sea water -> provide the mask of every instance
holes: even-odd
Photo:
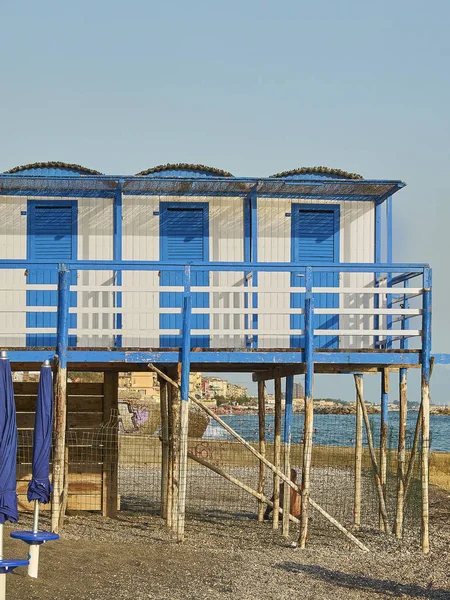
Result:
[[[355,428],[356,419],[355,415],[317,414],[314,417],[314,427],[313,442],[317,445],[344,446],[354,446]],[[450,452],[450,415],[430,415],[430,425],[431,451]],[[254,414],[240,415],[222,415],[221,418],[238,433],[248,441],[253,442],[258,441],[258,415]],[[398,442],[399,412],[390,412],[388,418],[389,429],[388,438],[388,446],[396,449]],[[231,435],[212,419],[203,437],[211,439],[234,439]],[[294,414],[292,426],[292,443],[299,443],[303,437],[304,414]],[[411,447],[418,414],[418,411],[409,411],[407,421],[407,448]],[[379,442],[380,414],[369,415],[375,446]],[[273,442],[274,436],[274,414],[266,415],[266,442]],[[367,444],[365,429],[363,424],[363,443]],[[283,421],[281,435],[283,440]]]

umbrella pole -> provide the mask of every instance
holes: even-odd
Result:
[[[38,576],[39,554],[40,544],[30,544],[29,549],[29,556],[28,575],[33,578],[37,578]],[[34,499],[33,529],[33,533],[37,533],[39,526],[39,501]]]
[[[0,600],[5,600],[6,596],[6,573],[0,573]],[[3,560],[3,524],[0,524],[0,560]]]

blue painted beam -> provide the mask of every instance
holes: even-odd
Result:
[[[58,279],[58,298],[57,321],[57,346],[56,351],[59,359],[60,365],[63,369],[67,367],[67,353],[69,334],[69,316],[70,292],[71,272],[62,265]]]
[[[312,399],[313,395],[314,354],[314,297],[312,290],[313,281],[311,268],[307,268],[305,275],[305,347],[304,356],[306,365],[305,382],[305,398],[309,398]]]
[[[252,192],[250,197],[251,207],[251,263],[257,263],[258,259],[258,209],[257,205],[258,201],[258,195],[256,187]],[[252,308],[258,308],[258,293],[252,293]],[[258,315],[253,313],[252,322],[252,329],[258,329]],[[252,283],[255,288],[258,284],[258,272],[253,270]],[[258,338],[254,334],[252,343],[252,347],[256,348],[258,344]]]
[[[368,273],[376,270],[386,273],[409,273],[421,271],[430,267],[428,263],[345,263],[325,264],[313,261],[306,263],[291,262],[287,263],[275,262],[271,263],[265,262],[225,262],[214,262],[190,263],[191,271],[202,271],[206,268],[210,271],[233,271],[237,272],[245,270],[263,272],[286,272],[297,271],[308,267],[317,268],[321,271],[336,272]],[[137,261],[125,260],[119,261],[93,260],[91,261],[68,261],[64,263],[68,269],[77,270],[126,270],[146,271],[157,270],[184,271],[185,263],[168,263],[157,261]],[[0,259],[0,269],[12,269],[47,268],[51,270],[58,270],[60,263],[32,260]]]
[[[292,430],[293,410],[293,400],[294,380],[294,376],[287,376],[286,379],[285,410],[284,429],[283,443],[287,444],[291,443]]]
[[[429,385],[431,368],[431,362],[432,320],[432,293],[431,289],[432,283],[432,273],[431,269],[426,269],[424,277],[423,310],[422,320],[422,381]]]
[[[448,353],[437,353],[432,355],[433,360],[435,365],[443,364],[448,365],[446,364],[450,364],[450,354]]]
[[[241,365],[247,364],[264,366],[291,365],[297,365],[305,362],[304,351],[290,351],[285,352],[275,351],[243,351],[191,351],[190,356],[191,363],[202,364],[210,364],[217,363]],[[151,362],[169,364],[175,364],[181,362],[181,350],[76,350],[68,349],[67,354],[67,362],[72,363],[136,363],[144,363]],[[409,367],[416,367],[421,365],[421,352],[402,353],[393,351],[386,353],[381,350],[377,352],[327,352],[315,351],[314,356],[314,364],[349,365],[362,365],[379,367],[405,365]],[[46,359],[52,359],[54,355],[54,350],[24,349],[8,349],[8,354],[11,362],[42,362]],[[450,354],[435,354],[435,364],[450,364]]]
[[[113,207],[113,261],[122,261],[123,254],[122,235],[123,207],[123,179],[118,182],[114,198]],[[122,314],[117,312],[114,316],[114,329],[122,329]],[[114,295],[114,307],[122,307],[122,293],[117,291]],[[115,270],[114,277],[115,285],[119,286],[122,285],[122,271]],[[114,339],[114,346],[118,348],[122,347],[122,335],[116,335]]]
[[[190,268],[186,266],[184,278],[184,286],[185,288],[183,300],[182,338],[181,359],[181,400],[187,402],[189,398],[190,368],[191,342],[192,310],[192,297],[190,289],[191,280],[190,277]]]

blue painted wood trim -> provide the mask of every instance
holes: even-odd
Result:
[[[405,291],[403,302],[403,308],[408,310],[409,306],[409,301],[407,297],[407,292],[409,285],[409,280],[405,280],[403,283]],[[406,315],[402,317],[401,326],[401,330],[409,330],[409,320]],[[407,337],[402,337],[400,341],[400,349],[408,349],[409,341]]]
[[[307,266],[305,273],[305,349],[305,361],[306,365],[305,382],[305,398],[313,398],[313,385],[314,363],[314,296],[312,292],[312,269]]]
[[[385,386],[385,380],[383,372],[381,374],[381,430],[383,430],[383,425],[388,425],[388,406],[389,400],[388,395],[388,391]]]
[[[132,363],[142,363],[151,362],[168,365],[174,365],[181,362],[181,352],[177,350],[138,350],[67,350],[67,363],[85,363],[87,368],[89,364],[115,362]],[[226,364],[273,365],[293,365],[305,362],[305,351],[289,351],[285,352],[260,350],[262,351],[215,351],[191,352],[190,357],[191,363],[202,364],[222,363]],[[422,362],[421,353],[384,352],[381,350],[377,352],[314,352],[314,364],[354,365],[397,366],[419,367]],[[41,363],[47,359],[52,360],[54,356],[54,350],[16,350],[12,349],[7,352],[12,363]],[[433,356],[436,364],[450,364],[450,354],[439,353]],[[249,366],[249,372],[254,370]]]
[[[70,292],[71,272],[62,265],[59,272],[58,283],[57,338],[57,355],[58,355],[61,368],[67,368],[67,353],[69,334],[69,316]]]
[[[292,434],[293,407],[293,400],[294,380],[294,376],[287,376],[286,379],[285,412],[284,433],[283,440],[285,444],[290,443]]]
[[[192,298],[190,289],[191,281],[190,266],[186,266],[184,276],[183,318],[182,325],[182,338],[181,361],[181,400],[187,402],[189,398],[190,366],[191,342],[191,328],[192,306]]]
[[[123,180],[120,180],[117,185],[113,203],[113,261],[121,261],[123,257]],[[122,293],[117,291],[114,295],[114,307],[122,307]],[[114,317],[114,325],[115,329],[122,329],[122,314],[118,313]],[[122,272],[115,270],[114,275],[115,285],[122,286]],[[122,335],[116,335],[114,339],[114,346],[118,348],[122,347]]]
[[[429,384],[431,369],[431,354],[432,332],[432,273],[431,269],[426,269],[424,275],[423,309],[422,342],[422,382]]]
[[[390,196],[386,201],[386,262],[390,264],[393,258],[393,225],[392,202],[392,197]],[[392,336],[386,336],[386,349],[392,349]],[[387,329],[392,329],[392,316],[388,315],[386,319],[386,323]],[[387,304],[387,308],[392,308],[392,295],[387,295],[386,300]],[[387,284],[390,288],[392,284],[392,275],[388,274],[387,279]]]
[[[257,263],[258,259],[258,198],[257,191],[255,188],[251,194],[251,263]],[[258,293],[252,293],[252,308],[258,308]],[[254,329],[258,329],[258,315],[253,314],[251,327]],[[252,283],[255,288],[258,284],[258,272],[253,270],[253,279]],[[257,336],[253,335],[252,347],[255,348],[258,346],[258,340]]]
[[[255,270],[259,272],[290,272],[294,269],[300,270],[310,266],[322,271],[360,273],[368,273],[375,269],[387,273],[422,273],[424,269],[429,268],[429,263],[395,263],[391,265],[384,263],[350,263],[328,264],[311,261],[307,263],[259,262],[255,263],[216,261],[214,262],[204,262],[190,263],[191,272],[208,270],[213,271],[230,271]],[[139,261],[127,260],[119,261],[97,260],[81,260],[77,261],[65,261],[66,267],[75,270],[122,270],[149,271],[154,270],[158,271],[162,269],[176,271],[183,270],[186,263],[182,262],[150,261]],[[50,261],[19,259],[0,259],[0,269],[11,269],[44,268],[58,270],[58,263]]]
[[[374,263],[381,263],[381,256],[382,218],[382,202],[376,202],[375,205],[374,234]],[[379,315],[374,315],[374,329],[380,329],[380,320]],[[378,295],[374,295],[374,308],[380,308],[380,299]],[[379,286],[377,281],[380,275],[379,270],[374,272],[375,287]],[[377,336],[373,338],[373,347],[376,349],[380,338]]]
[[[244,262],[251,263],[251,197],[249,193],[244,200]],[[245,348],[251,348],[251,336],[245,335]],[[250,272],[244,270],[244,286],[248,288],[248,279]],[[245,313],[244,320],[244,328],[249,330],[249,315]],[[244,308],[249,308],[249,300],[247,292],[244,296]]]

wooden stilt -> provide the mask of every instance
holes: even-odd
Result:
[[[172,528],[173,498],[173,438],[174,440],[173,431],[173,404],[174,400],[173,396],[175,392],[174,386],[168,386],[167,391],[167,397],[168,405],[167,409],[168,425],[168,441],[167,464],[167,499],[166,522],[168,528]],[[177,375],[176,371],[172,370],[171,374],[176,377]]]
[[[274,464],[277,470],[279,470],[281,466],[281,379],[276,377],[274,384],[275,408],[274,431]],[[280,492],[280,479],[277,473],[274,473],[273,482],[273,502],[274,506],[273,515],[273,529],[277,529],[279,522]]]
[[[54,400],[55,404],[54,411],[54,443],[52,469],[53,493],[51,511],[51,527],[53,532],[58,532],[59,528],[61,505],[64,483],[64,466],[65,444],[67,421],[66,423],[67,407],[67,368],[61,368],[59,361],[57,360],[54,381]]]
[[[292,411],[294,379],[294,376],[288,376],[286,380],[285,409],[284,432],[284,436],[283,440],[284,444],[284,472],[287,478],[291,479],[291,472],[290,455],[291,443],[292,421]],[[288,537],[289,535],[290,495],[290,491],[286,485],[284,485],[283,506],[283,536]]]
[[[430,439],[430,382],[432,370],[431,345],[431,330],[432,310],[431,287],[431,269],[427,268],[424,272],[422,339],[421,399],[422,411],[422,453],[421,458],[422,474],[422,507],[421,538],[422,550],[425,554],[429,552],[429,461]]]
[[[61,518],[61,509],[65,506],[62,502],[64,490],[64,469],[67,421],[67,349],[68,345],[70,290],[71,273],[65,266],[61,266],[58,275],[58,298],[57,321],[57,353],[55,357],[54,388],[54,433],[55,439],[54,443],[52,472],[53,490],[51,513],[51,526],[53,532],[58,532]]]
[[[414,470],[416,459],[418,452],[419,440],[422,427],[422,413],[423,411],[421,402],[416,422],[414,437],[409,459],[408,467],[405,478],[404,490],[405,500],[407,495]]]
[[[430,416],[429,410],[430,400],[429,383],[423,376],[422,381],[422,388],[421,392],[422,396],[422,452],[421,456],[422,464],[422,521],[421,534],[422,550],[426,555],[429,551],[429,459],[430,437]]]
[[[181,542],[184,540],[185,518],[186,490],[187,488],[187,469],[188,447],[188,423],[189,415],[188,400],[181,400],[180,407],[180,456],[179,479],[178,513],[177,534],[177,541]]]
[[[308,532],[308,526],[310,490],[310,475],[312,455],[313,419],[313,389],[314,367],[314,298],[312,292],[312,271],[309,267],[306,271],[305,284],[306,284],[305,305],[305,360],[306,364],[305,381],[305,398],[304,405],[305,409],[304,422],[304,432],[303,451],[301,521],[299,540],[300,549],[305,549]]]
[[[59,530],[63,529],[65,517],[68,504],[69,486],[69,449],[66,444],[64,451],[64,470],[63,485],[63,489],[58,525]]]
[[[187,483],[188,451],[188,428],[189,412],[188,408],[189,396],[190,374],[191,331],[192,297],[190,293],[190,266],[185,266],[184,281],[185,289],[183,301],[182,340],[181,356],[180,415],[180,451],[179,474],[178,514],[177,529],[177,540],[180,542],[184,540],[186,495]]]
[[[172,530],[176,533],[178,525],[178,512],[179,490],[180,462],[180,435],[181,431],[180,412],[180,395],[177,388],[172,389],[172,427],[173,431],[172,438],[172,520],[171,522]],[[175,371],[176,381],[180,382],[181,364],[178,364]]]
[[[407,369],[400,369],[399,376],[399,430],[398,445],[397,468],[397,495],[396,514],[394,528],[394,532],[397,538],[401,539],[403,530],[404,496],[405,498],[405,482],[406,470],[405,466],[406,460],[406,437],[407,415]]]
[[[264,382],[260,381],[258,384],[258,405],[259,427],[259,451],[261,455],[265,456],[265,393]],[[265,467],[264,463],[260,461],[259,464],[259,471],[258,494],[264,494],[264,483]],[[258,521],[261,522],[264,520],[264,508],[265,504],[262,500],[258,500]]]
[[[361,382],[355,375],[355,383],[357,392],[358,402],[360,403],[366,430],[367,438],[375,479],[375,483],[379,501],[381,515],[382,515],[384,525],[384,529],[387,534],[391,532],[382,488],[381,484],[380,469],[376,457],[370,424],[362,390]]]
[[[234,430],[208,407],[193,396],[188,396],[190,400],[205,412],[215,421],[219,424],[257,458],[267,466],[272,472],[276,471],[282,481],[297,492],[301,491],[299,487],[287,477],[281,470],[277,470],[273,464],[263,456],[248,442]],[[367,548],[349,532],[344,527],[313,500],[309,497],[309,503],[325,518],[363,550],[367,551]],[[173,388],[180,389],[179,384],[168,375],[163,372],[151,363],[148,363],[148,367],[170,383]]]
[[[362,443],[362,430],[363,418],[361,406],[356,397],[356,420],[355,443],[355,479],[354,502],[354,524],[356,528],[359,528],[361,524],[361,484],[362,462],[362,456],[363,452]],[[363,376],[356,373],[355,377],[360,383],[361,394],[363,392]]]
[[[389,369],[383,368],[381,376],[382,380],[381,391],[381,413],[380,436],[380,458],[379,462],[380,466],[380,473],[381,483],[385,505],[386,503],[386,493],[387,471],[387,450],[388,428],[388,404],[389,382]],[[384,531],[384,519],[380,511],[379,520],[379,525],[380,531]]]
[[[102,509],[103,515],[112,518],[117,518],[118,490],[118,422],[117,418],[118,404],[118,373],[109,371],[104,373],[104,395],[103,420],[108,426],[106,433],[108,437],[105,441],[104,446],[103,472],[102,485]]]
[[[160,393],[161,432],[161,513],[161,517],[166,520],[167,518],[167,502],[168,490],[169,460],[169,444],[168,401],[168,386],[166,381],[160,378],[159,377]]]

